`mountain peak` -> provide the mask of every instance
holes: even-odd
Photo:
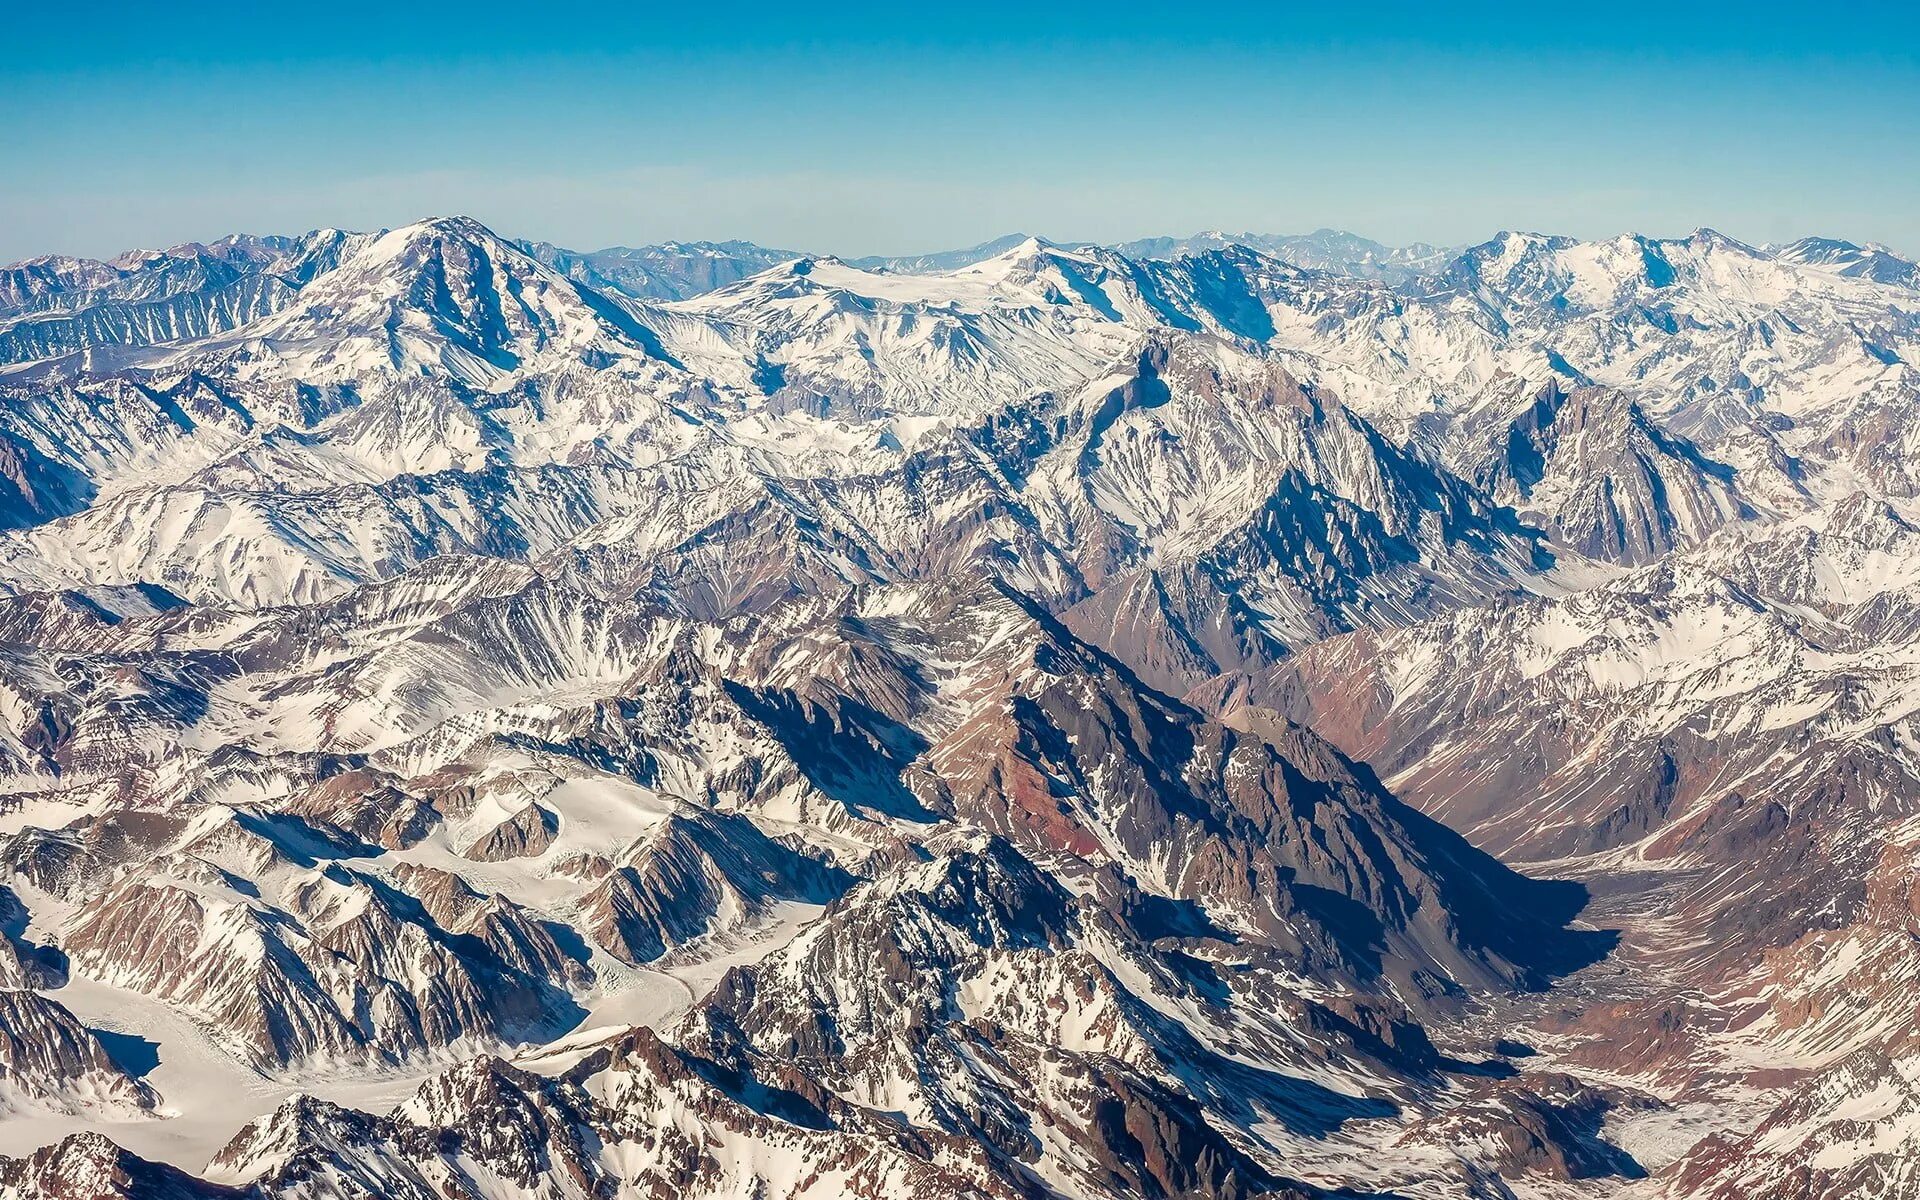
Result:
[[[475,383],[487,383],[517,369],[532,356],[550,350],[629,357],[645,356],[654,339],[629,314],[596,294],[579,287],[469,216],[437,216],[389,230],[307,287],[285,311],[238,332],[296,363],[314,380],[355,373],[375,364],[406,374],[447,374]]]
[[[1685,240],[1688,244],[1699,248],[1730,251],[1757,256],[1759,252],[1753,247],[1713,228],[1703,226],[1694,230]]]
[[[382,232],[369,251],[393,255],[407,247],[443,240],[506,245],[505,240],[474,218],[461,215],[427,217]]]

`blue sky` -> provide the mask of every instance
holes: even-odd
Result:
[[[99,254],[232,232],[390,226],[433,213],[468,212],[503,232],[581,246],[723,236],[841,254],[910,252],[967,244],[1012,230],[1103,240],[1214,228],[1293,232],[1331,224],[1390,241],[1471,242],[1507,227],[1600,236],[1629,229],[1672,236],[1706,224],[1755,242],[1816,232],[1920,250],[1920,19],[1895,6],[1594,5],[1575,15],[1513,5],[1376,3],[1352,13],[1328,5],[722,4],[605,7],[568,3],[379,5],[352,0],[326,6],[28,4],[8,14],[0,68],[0,261],[43,252]]]

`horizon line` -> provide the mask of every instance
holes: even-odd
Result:
[[[1823,240],[1912,260],[1910,255],[1876,239],[1859,240],[1828,233],[1809,233],[1783,240],[1747,240],[1709,225],[1697,225],[1684,234],[1663,236],[1628,228],[1609,235],[1593,237],[1522,228],[1501,227],[1480,240],[1444,243],[1419,240],[1404,242],[1384,241],[1344,227],[1324,224],[1303,232],[1243,230],[1234,233],[1214,225],[1186,234],[1153,233],[1112,240],[1060,238],[1014,230],[971,243],[898,253],[854,253],[777,245],[742,236],[715,238],[667,237],[591,246],[562,242],[546,237],[504,233],[482,219],[460,211],[427,215],[401,224],[369,229],[323,224],[299,232],[234,230],[209,239],[190,238],[166,243],[124,247],[109,254],[95,255],[44,251],[0,264],[2,270],[52,260],[110,264],[135,254],[164,254],[193,247],[207,248],[240,240],[296,239],[326,232],[382,236],[395,231],[447,221],[471,221],[492,235],[515,245],[543,245],[571,253],[590,254],[680,246],[723,246],[734,244],[808,258],[830,258],[845,262],[926,258],[977,250],[998,244],[1032,239],[1063,250],[1086,246],[1112,250],[1139,242],[1158,241],[1181,242],[1209,237],[1259,250],[1241,239],[1302,239],[1329,235],[1355,238],[1390,251],[1422,250],[1434,254],[1455,255],[1512,236],[1566,239],[1576,244],[1596,244],[1629,238],[1658,243],[1679,243],[1710,233],[1756,251],[1770,251],[1808,240]]]

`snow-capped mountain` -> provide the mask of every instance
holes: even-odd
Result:
[[[1920,536],[1909,460],[1920,305],[1910,265],[1880,246],[1504,235],[1456,254],[1330,234],[1064,246],[1022,236],[919,259],[845,261],[729,242],[575,253],[448,216],[378,233],[230,239],[97,263],[43,258],[0,271],[0,1141],[0,1197],[1199,1196],[1898,1196],[1914,1104],[1915,647],[1920,645]]]
[[[1811,265],[1833,270],[1845,276],[1869,279],[1910,289],[1920,287],[1920,264],[1896,254],[1886,246],[1873,243],[1863,246],[1839,239],[1807,237],[1774,249],[1775,257],[1787,262]]]
[[[670,242],[640,247],[613,247],[587,252],[574,251],[543,242],[519,242],[520,249],[571,279],[601,291],[636,299],[663,300],[683,299],[725,286],[763,270],[803,256],[797,252],[771,249],[743,241],[719,242]]]
[[[1207,231],[1187,237],[1155,237],[1120,243],[1114,249],[1131,257],[1162,259],[1184,258],[1203,251],[1239,246],[1253,248],[1298,266],[1361,279],[1375,279],[1394,284],[1405,282],[1443,264],[1450,251],[1423,242],[1403,246],[1389,246],[1346,231],[1323,228],[1309,234],[1285,235]]]
[[[298,238],[233,237],[208,245],[188,244],[154,252],[133,252],[105,262],[64,258],[39,258],[0,268],[0,363],[44,358],[99,346],[133,346],[192,339],[219,333],[283,308],[307,282],[338,267],[366,243],[368,236],[321,229]]]
[[[1514,414],[1500,413],[1486,423],[1486,445],[1475,454],[1477,482],[1497,500],[1534,519],[1558,541],[1593,558],[1620,563],[1644,563],[1682,546],[1695,544],[1722,527],[1754,518],[1761,500],[1749,501],[1743,493],[1740,471],[1710,459],[1684,437],[1661,430],[1633,400],[1605,387],[1564,388],[1558,381],[1547,383]],[[1784,497],[1805,503],[1790,472],[1767,473],[1747,471],[1748,487],[1770,499]]]
[[[953,250],[902,256],[869,256],[852,260],[852,265],[861,269],[913,274],[940,273],[967,267],[1014,249],[1031,239],[1029,234],[1011,233],[971,246]]]

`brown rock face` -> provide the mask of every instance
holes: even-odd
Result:
[[[537,856],[545,851],[552,843],[559,830],[559,818],[550,810],[536,802],[529,804],[479,837],[463,852],[465,857],[480,862],[498,862],[513,858]]]
[[[1595,1178],[1643,1178],[1647,1173],[1629,1154],[1604,1139],[1600,1127],[1610,1112],[1653,1106],[1656,1102],[1615,1089],[1597,1087],[1560,1073],[1530,1073],[1511,1078],[1491,1081],[1475,1089],[1465,1101],[1443,1113],[1418,1122],[1398,1139],[1401,1145],[1427,1144],[1444,1147],[1473,1160],[1475,1165],[1510,1179],[1547,1178],[1565,1183]]]
[[[0,1195],[27,1200],[241,1200],[246,1192],[207,1183],[167,1165],[148,1162],[124,1150],[99,1133],[78,1133],[20,1159],[0,1159]]]
[[[0,989],[0,1086],[10,1101],[29,1108],[41,1107],[57,1111],[85,1111],[88,1106],[145,1110],[155,1108],[159,1099],[150,1087],[130,1075],[107,1054],[97,1037],[56,1000],[30,991]]]
[[[844,890],[850,880],[843,871],[823,865],[769,838],[746,819],[737,815],[687,810],[668,817],[590,890],[582,904],[582,919],[595,941],[621,961],[633,964],[650,961],[699,938],[744,924],[783,899],[823,902]]]

